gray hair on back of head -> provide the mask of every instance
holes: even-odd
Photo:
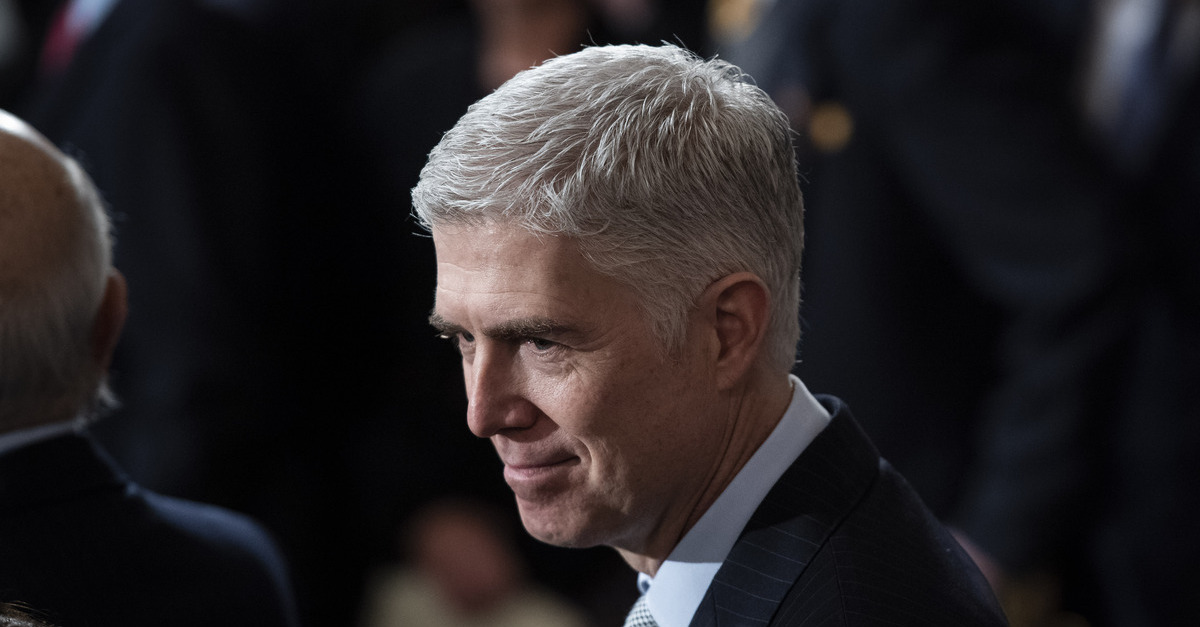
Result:
[[[654,330],[670,352],[680,347],[695,299],[710,283],[734,272],[747,271],[759,276],[770,290],[772,309],[766,345],[771,366],[790,370],[799,336],[799,276],[803,237],[803,209],[788,119],[762,90],[747,81],[738,68],[720,59],[705,60],[676,46],[593,46],[522,72],[473,105],[432,151],[413,194],[415,214],[424,227],[458,224],[475,225],[496,221],[518,225],[534,233],[573,238],[594,269],[634,289]]]
[[[74,159],[61,157],[63,180],[50,183],[64,191],[53,195],[28,195],[14,189],[0,195],[0,217],[29,240],[15,243],[11,232],[3,244],[21,258],[8,260],[32,265],[14,276],[0,267],[0,431],[76,418],[85,419],[115,402],[93,351],[93,326],[112,265],[112,226],[94,184]]]

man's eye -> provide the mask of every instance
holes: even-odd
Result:
[[[531,338],[527,341],[535,350],[540,352],[549,350],[558,345],[554,342],[539,338]]]
[[[454,345],[461,348],[461,345],[465,343],[469,344],[474,341],[474,336],[471,334],[464,331],[458,332],[443,332],[438,335],[439,338],[448,340]]]

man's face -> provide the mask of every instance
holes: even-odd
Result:
[[[711,362],[716,358],[716,341],[693,319],[681,355],[666,356],[630,289],[592,270],[570,238],[537,236],[517,227],[493,225],[433,228],[439,274],[433,323],[456,340],[462,353],[470,429],[478,436],[490,438],[504,464],[504,477],[514,492],[527,531],[543,541],[564,546],[607,545],[635,551],[645,549],[659,529],[673,529],[692,513],[713,472],[727,434],[716,416],[718,404]],[[673,547],[676,538],[662,539]]]

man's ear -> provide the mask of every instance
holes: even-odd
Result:
[[[92,337],[93,360],[104,372],[108,369],[127,315],[127,284],[122,274],[113,268],[108,277],[104,293],[93,324]]]
[[[717,378],[720,389],[728,389],[738,384],[757,362],[762,352],[770,321],[770,293],[764,282],[756,275],[748,272],[739,272],[719,279],[707,288],[701,298],[710,313],[719,348],[715,364]]]

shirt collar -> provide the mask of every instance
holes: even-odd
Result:
[[[792,401],[777,426],[722,493],[676,546],[653,578],[641,573],[638,578],[639,589],[647,595],[647,606],[660,627],[687,627],[719,568],[756,509],[779,478],[830,421],[831,417],[796,376],[789,375],[793,390]]]
[[[8,433],[0,434],[0,456],[31,444],[81,430],[80,421],[76,420],[71,420],[21,429]]]

